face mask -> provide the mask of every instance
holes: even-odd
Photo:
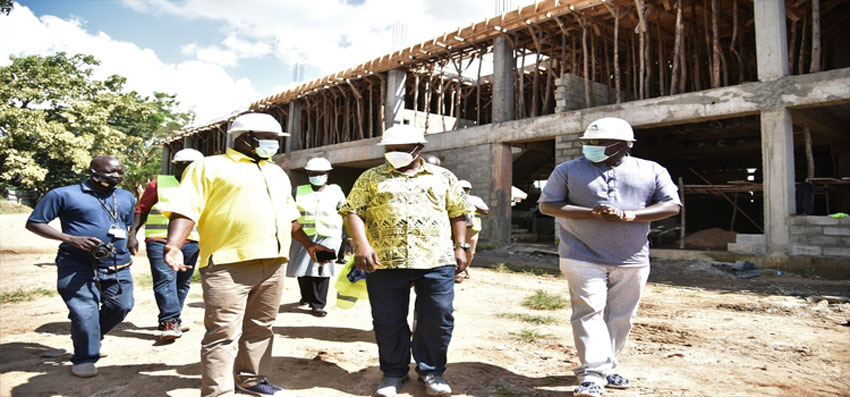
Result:
[[[397,169],[405,167],[411,164],[416,158],[411,153],[416,151],[416,147],[410,152],[393,151],[385,153],[385,158],[390,165]]]
[[[328,179],[328,175],[320,175],[318,176],[311,176],[308,178],[310,183],[311,184],[315,186],[324,186]]]
[[[261,158],[267,159],[271,157],[278,152],[279,148],[279,141],[275,139],[255,139],[257,145],[254,149],[257,155]]]
[[[617,145],[617,143],[610,145],[606,146],[582,145],[582,151],[585,157],[591,162],[596,163],[602,162],[608,159],[617,154],[606,155],[605,153],[608,148]]]
[[[124,178],[119,177],[115,177],[105,176],[98,173],[92,169],[90,171],[93,181],[103,186],[103,187],[111,189],[118,185]]]

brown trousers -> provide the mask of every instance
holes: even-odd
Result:
[[[202,373],[201,396],[233,395],[234,390],[234,378],[242,386],[251,386],[263,380],[270,369],[274,335],[272,327],[277,316],[283,291],[284,267],[281,258],[253,260],[223,265],[210,265],[201,269],[205,313],[204,322],[206,332],[202,341],[201,354],[201,367]]]

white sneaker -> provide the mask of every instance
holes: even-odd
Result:
[[[443,378],[441,374],[430,373],[424,376],[425,377],[421,376],[418,378],[420,382],[424,383],[426,389],[426,393],[431,396],[449,395],[452,391],[451,388]]]
[[[182,332],[180,326],[180,324],[175,321],[165,322],[165,328],[162,332],[159,337],[161,341],[169,341],[174,340],[182,336]]]
[[[376,390],[376,394],[381,397],[391,397],[396,396],[403,383],[410,378],[406,375],[403,377],[392,377],[384,376],[378,386]]]
[[[98,373],[94,363],[82,363],[78,364],[74,364],[71,370],[71,373],[76,376],[82,378],[87,378],[96,376]]]

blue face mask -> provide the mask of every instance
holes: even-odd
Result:
[[[255,139],[258,145],[254,148],[257,155],[261,158],[267,159],[271,157],[278,152],[279,148],[279,141],[275,139]]]
[[[614,143],[614,144],[606,146],[586,145],[582,145],[582,152],[585,157],[590,161],[594,163],[599,163],[604,161],[608,159],[617,154],[607,155],[605,153],[608,148],[616,145],[619,143]]]

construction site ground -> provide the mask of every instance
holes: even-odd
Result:
[[[850,304],[840,302],[850,294],[850,281],[813,279],[795,275],[767,273],[752,279],[737,279],[729,272],[706,262],[656,260],[626,351],[621,355],[622,373],[634,383],[631,389],[605,391],[611,396],[850,396]],[[203,331],[203,303],[200,284],[193,283],[182,318],[192,329],[171,344],[157,341],[157,310],[151,286],[148,262],[143,250],[134,259],[135,307],[123,323],[105,337],[105,350],[110,354],[98,362],[99,376],[87,380],[71,376],[69,357],[58,349],[72,350],[67,309],[55,291],[56,270],[53,264],[57,243],[36,236],[24,229],[25,215],[0,215],[0,288],[5,302],[0,304],[0,396],[42,396],[63,395],[96,396],[195,396],[200,384],[199,349]],[[569,324],[570,307],[549,311],[530,310],[522,301],[539,290],[569,299],[566,281],[558,273],[554,246],[505,245],[481,251],[467,281],[457,285],[454,305],[456,322],[445,377],[457,396],[571,396],[577,382],[571,370],[579,365]],[[368,302],[360,301],[352,310],[337,309],[331,294],[327,318],[313,317],[298,303],[298,287],[295,279],[288,279],[275,328],[275,339],[270,380],[296,396],[370,396],[381,377]],[[401,396],[426,396],[411,370],[413,380],[402,387]],[[546,325],[523,321],[522,313],[553,318]],[[13,292],[24,301],[14,303]]]

